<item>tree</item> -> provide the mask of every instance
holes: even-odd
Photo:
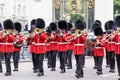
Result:
[[[74,22],[75,19],[79,19],[84,20],[84,17],[82,15],[78,14],[70,14],[71,17],[71,21],[69,22]]]
[[[114,14],[120,14],[120,0],[114,0]]]

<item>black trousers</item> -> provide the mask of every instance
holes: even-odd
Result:
[[[115,69],[115,53],[113,52],[109,52],[109,57],[110,65],[110,69]]]
[[[77,67],[76,65],[76,74],[80,75],[84,74],[83,71],[83,63],[84,55],[75,55],[76,63]]]
[[[59,52],[60,64],[60,69],[65,71],[65,65],[66,55],[67,57],[66,51],[62,52]]]
[[[2,71],[2,65],[3,55],[0,51],[0,71]]]
[[[32,61],[34,70],[37,70],[38,68],[38,62],[37,59],[38,61],[36,54],[34,53],[32,53]]]
[[[97,62],[96,61],[97,67],[97,71],[102,71],[103,58],[102,56],[97,56],[99,57],[95,57]]]
[[[106,65],[110,65],[110,56],[108,51],[106,49]]]
[[[18,68],[19,61],[20,57],[20,51],[15,51],[13,54],[13,56],[14,68]]]
[[[6,71],[6,72],[11,73],[11,65],[10,61],[12,54],[13,53],[4,53],[5,59]]]
[[[95,67],[97,67],[98,58],[94,56],[94,59]]]
[[[66,62],[67,60],[67,66],[72,67],[72,58],[73,50],[68,50],[67,53]]]
[[[56,66],[56,59],[57,51],[55,50],[53,51],[51,51],[50,54],[51,66],[51,68],[55,68]]]
[[[116,54],[116,58],[118,71],[118,75],[120,76],[120,54]]]
[[[44,73],[43,66],[44,54],[38,54],[36,55],[37,57],[38,61],[37,64],[38,62],[38,67],[39,73]]]
[[[48,60],[47,64],[50,68],[52,66],[51,59],[51,52],[46,52],[46,56]]]

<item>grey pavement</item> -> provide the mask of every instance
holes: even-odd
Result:
[[[44,73],[45,75],[41,77],[38,77],[36,73],[33,73],[32,66],[32,62],[22,62],[18,65],[20,66],[19,68],[19,72],[12,72],[12,75],[7,77],[3,75],[5,74],[4,73],[0,73],[0,80],[117,80],[118,76],[117,69],[116,69],[115,73],[109,73],[109,68],[104,67],[106,66],[105,63],[105,59],[104,57],[103,68],[103,75],[98,76],[96,73],[96,71],[94,68],[93,70],[94,62],[92,57],[87,57],[85,61],[86,63],[85,62],[84,74],[84,78],[77,79],[75,76],[75,67],[76,69],[75,62],[76,64],[75,59],[72,60],[73,64],[73,69],[70,70],[66,69],[66,73],[61,74],[60,72],[59,65],[59,60],[57,60],[57,65],[56,65],[57,67],[55,72],[50,71],[49,67],[48,69],[47,66],[47,62],[45,59],[44,64]],[[3,69],[5,73],[5,65],[3,62]],[[13,63],[11,64],[12,66],[12,71],[13,69]]]

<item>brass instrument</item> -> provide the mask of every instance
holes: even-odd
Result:
[[[34,31],[35,34],[40,33],[40,29],[39,28],[35,28]]]
[[[120,29],[117,30],[118,35],[120,35]]]
[[[7,30],[4,29],[2,32],[3,35],[8,35],[9,34]]]
[[[76,36],[78,37],[82,35],[82,31],[80,30],[76,30],[75,35]]]

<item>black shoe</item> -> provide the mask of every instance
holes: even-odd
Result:
[[[38,73],[37,76],[39,76],[39,77],[44,75],[43,71],[42,73]]]
[[[97,66],[95,66],[94,69],[97,69]]]
[[[97,75],[102,75],[102,71],[97,71],[97,73],[96,71]]]
[[[115,71],[116,70],[112,69],[108,72],[115,73]]]
[[[8,76],[12,75],[10,74],[12,73],[8,73],[8,72],[3,75]]]
[[[67,69],[72,69],[72,67],[70,66],[68,66]]]
[[[52,68],[51,71],[56,71],[55,68]]]
[[[33,73],[37,73],[38,71],[39,70],[34,70]]]
[[[48,64],[48,68],[51,68],[50,64],[49,66]]]
[[[65,70],[61,70],[60,73],[65,73]]]
[[[111,65],[106,65],[107,68],[111,67],[109,66]]]
[[[120,78],[117,79],[120,80]]]
[[[4,71],[0,70],[0,74],[1,73]]]
[[[16,68],[12,71],[18,71],[18,68]]]
[[[75,78],[80,78],[84,77],[83,74],[79,75],[79,74],[74,75],[77,77]]]

